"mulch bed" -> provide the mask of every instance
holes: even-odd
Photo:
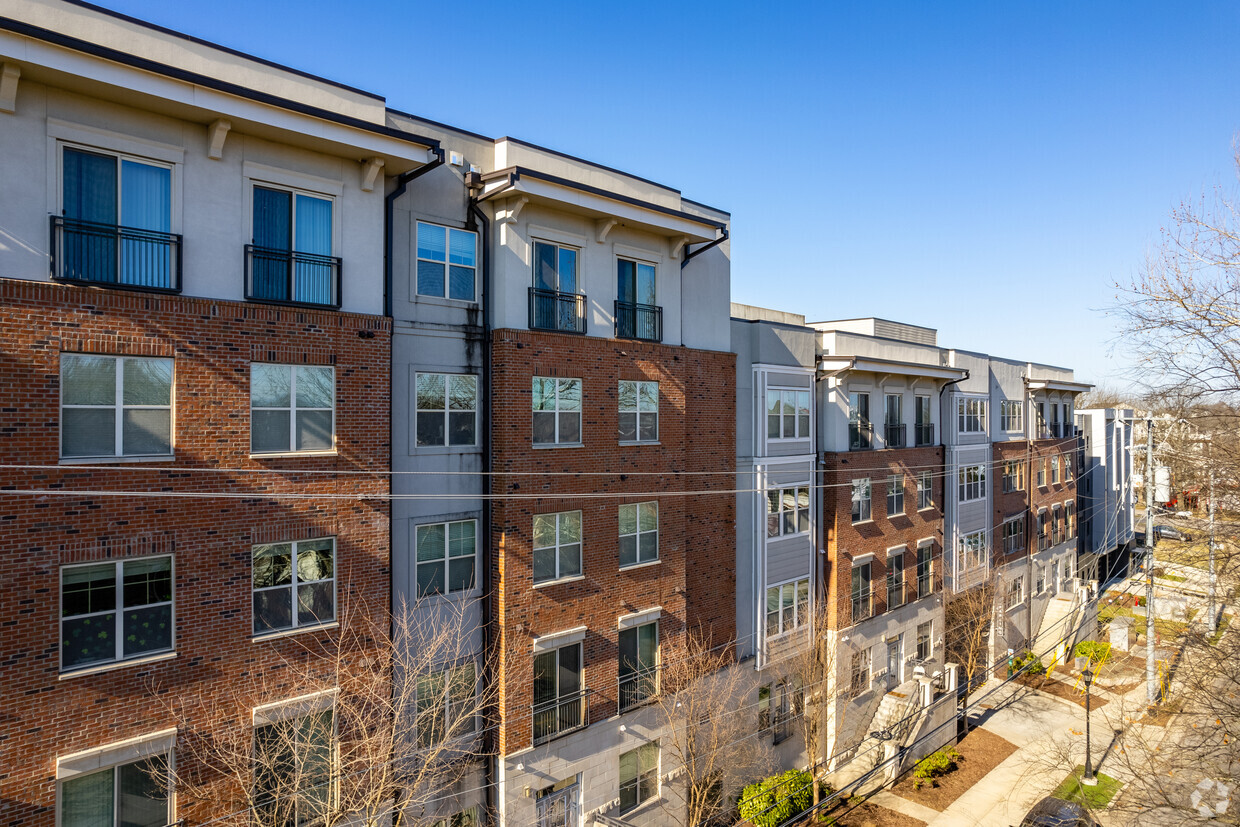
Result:
[[[1042,675],[1021,675],[1014,680],[1029,687],[1072,702],[1083,708],[1085,704],[1085,695],[1083,690],[1077,690],[1072,684]],[[1091,690],[1090,708],[1096,709],[1106,705],[1108,699],[1101,696],[1098,691]]]
[[[840,827],[925,827],[926,823],[903,813],[876,805],[870,802],[866,802],[858,806],[849,809],[841,815],[831,814],[836,819],[834,823]]]
[[[946,808],[1017,749],[1015,745],[986,730],[978,728],[971,731],[956,747],[963,757],[957,764],[957,769],[937,779],[937,787],[912,788],[914,779],[910,772],[890,790],[899,796],[939,811]]]

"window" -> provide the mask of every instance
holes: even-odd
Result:
[[[167,755],[160,755],[86,774],[80,774],[60,782],[59,802],[60,816],[58,823],[65,827],[162,827],[170,822],[166,778]]]
[[[578,333],[585,333],[585,296],[578,291],[577,263],[579,251],[573,248],[536,240],[533,246],[533,282],[530,292],[529,328]]]
[[[533,710],[533,737],[536,744],[562,734],[576,729],[585,724],[585,710],[582,673],[582,645],[578,643],[535,655],[534,662]]]
[[[1002,530],[1003,548],[1005,554],[1011,554],[1022,553],[1026,550],[1024,524],[1024,516],[1004,522]]]
[[[536,820],[536,827],[578,827],[579,820],[581,787],[578,775],[574,775],[535,792]]]
[[[533,580],[535,584],[582,575],[582,561],[581,510],[552,514],[536,515],[533,519]]]
[[[902,396],[898,394],[887,394],[884,399],[885,413],[884,422],[885,428],[884,439],[888,448],[901,448],[906,444],[902,410]]]
[[[977,398],[959,398],[957,402],[958,432],[962,434],[967,433],[985,433],[986,429],[985,423],[986,415],[986,400]]]
[[[871,562],[866,562],[859,564],[853,564],[851,571],[851,620],[854,624],[869,618],[873,612],[871,577]]]
[[[255,634],[327,623],[335,619],[334,539],[325,538],[295,542],[253,546],[253,628]]]
[[[986,562],[986,554],[985,531],[980,530],[962,536],[959,541],[962,569],[974,569],[984,566]]]
[[[475,300],[477,236],[474,232],[417,222],[417,285],[416,292],[420,295],[471,301]]]
[[[578,379],[560,379],[535,376],[532,381],[533,413],[533,444],[580,444],[582,440],[581,415],[582,403],[582,381]]]
[[[333,774],[334,719],[331,709],[297,718],[286,719],[254,727],[254,806],[264,823],[294,827],[322,820],[330,808]]]
[[[1037,566],[1037,576],[1035,588],[1035,594],[1040,595],[1045,591],[1046,571],[1046,565]]]
[[[329,451],[334,449],[334,371],[333,367],[284,365],[253,363],[251,367],[251,452],[256,453],[279,453],[309,451]]]
[[[623,442],[658,442],[659,387],[657,382],[633,381],[619,381],[619,440]]]
[[[1072,482],[1074,475],[1074,467],[1076,460],[1076,453],[1063,455],[1062,463],[1065,482]]]
[[[430,823],[429,827],[479,827],[480,823],[478,817],[477,807],[472,807],[454,814],[449,817],[439,819]]]
[[[767,439],[804,439],[810,437],[810,395],[809,391],[785,390],[767,390]]]
[[[474,664],[466,664],[451,669],[420,676],[417,682],[417,725],[419,747],[429,747],[474,731],[476,727],[475,693],[476,679]]]
[[[1075,502],[1065,502],[1064,507],[1066,526],[1066,532],[1065,539],[1070,540],[1075,539],[1077,535],[1076,514]]]
[[[619,710],[623,712],[653,697],[658,692],[658,646],[659,638],[658,621],[620,630],[618,643],[619,659],[619,685],[618,690]]]
[[[759,687],[759,699],[758,703],[760,731],[773,727],[774,743],[779,744],[792,735],[792,723],[804,710],[804,691],[799,679],[789,678],[774,684],[767,684]]]
[[[915,399],[915,440],[918,447],[934,444],[934,428],[931,413],[931,397],[918,395]]]
[[[1039,438],[1045,438],[1049,435],[1046,416],[1046,402],[1042,401],[1037,403],[1037,419]]]
[[[1023,602],[1023,576],[1017,576],[1009,581],[1007,591],[1005,595],[1005,609],[1009,610],[1014,608]]]
[[[919,661],[925,661],[930,659],[933,653],[932,648],[932,620],[918,625],[917,630],[916,656]]]
[[[534,241],[534,288],[563,293],[577,293],[577,261],[579,251],[574,248],[541,241]]]
[[[247,299],[332,306],[339,306],[339,260],[333,257],[333,201],[321,195],[256,185],[253,190],[253,224],[252,243],[247,247],[248,269]]]
[[[619,756],[619,786],[620,814],[627,813],[646,801],[654,798],[658,795],[659,781],[659,745],[657,741],[645,744]]]
[[[173,359],[122,357],[64,353],[60,360],[61,404],[61,457],[167,456],[171,454]]]
[[[851,520],[853,524],[871,520],[871,482],[869,477],[852,481],[851,506]]]
[[[1060,466],[1059,455],[1054,455],[1050,457],[1050,479],[1052,484],[1057,484],[1060,480]]]
[[[1010,432],[1023,430],[1023,403],[1019,400],[1005,400],[1001,402],[1001,430]]]
[[[1047,462],[1045,457],[1037,462],[1036,484],[1040,488],[1046,486],[1046,478]]]
[[[477,521],[473,519],[416,526],[416,571],[419,596],[472,590],[475,586],[476,544]]]
[[[768,587],[766,593],[766,636],[770,638],[803,628],[809,623],[810,607],[809,579],[802,579],[795,581]]]
[[[54,274],[59,279],[173,292],[180,289],[180,237],[171,233],[172,168],[129,156],[105,154],[64,147],[62,157],[62,214],[55,217]]]
[[[767,491],[767,532],[769,537],[774,537],[805,533],[810,529],[810,489],[806,486],[794,488],[772,489]]]
[[[476,444],[478,397],[477,376],[419,373],[416,376],[416,441],[418,446],[472,446]]]
[[[1049,516],[1046,509],[1041,509],[1038,514],[1037,519],[1037,527],[1038,551],[1044,551],[1050,547],[1049,536],[1049,528],[1048,524]]]
[[[933,507],[933,503],[932,472],[925,471],[918,473],[917,482],[918,509],[923,510],[928,509]]]
[[[163,556],[122,561],[64,567],[61,571],[61,670],[67,670],[103,663],[124,660],[173,649],[173,590],[172,557]]]
[[[662,341],[662,311],[657,302],[656,289],[656,265],[620,258],[617,263],[616,334],[618,338],[634,338],[649,341]]]
[[[932,567],[932,544],[918,545],[916,564],[917,598],[922,599],[933,593]]]
[[[979,500],[985,498],[986,465],[982,464],[960,467],[958,474],[959,478],[959,502],[964,503]]]
[[[867,647],[854,652],[851,661],[850,690],[854,696],[862,694],[869,689],[870,677],[871,653]]]
[[[889,475],[887,482],[887,493],[886,497],[887,515],[889,518],[896,515],[902,515],[904,512],[904,479],[903,475]]]
[[[870,419],[869,398],[869,393],[849,393],[849,450],[864,450],[872,447],[872,427]]]
[[[619,506],[619,560],[620,568],[654,561],[658,559],[658,505],[657,501],[635,504],[623,504]]]
[[[893,609],[905,604],[905,584],[904,557],[902,552],[888,552],[887,563],[887,570],[886,591],[888,608]]]
[[[1063,528],[1062,512],[1061,507],[1057,504],[1052,506],[1051,517],[1051,546],[1058,545],[1063,541],[1062,526]]]
[[[1024,463],[1018,460],[1009,460],[1004,462],[1002,484],[1004,493],[1010,493],[1024,490]]]

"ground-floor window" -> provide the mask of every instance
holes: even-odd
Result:
[[[170,822],[166,775],[166,756],[156,756],[63,780],[60,785],[60,824],[64,827],[160,827]]]

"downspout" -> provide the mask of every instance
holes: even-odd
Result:
[[[714,240],[695,250],[689,251],[687,248],[680,264],[682,270],[691,259],[729,239],[729,232],[727,226],[720,229],[720,235]]]
[[[945,556],[947,551],[946,537],[947,513],[946,506],[950,499],[947,495],[947,488],[948,482],[946,478],[946,443],[944,439],[946,429],[944,427],[940,436],[940,440],[944,447],[944,547],[943,551]],[[942,414],[941,398],[948,387],[970,379],[970,373],[968,369],[961,369],[965,373],[962,377],[956,380],[952,380],[944,384],[939,393],[940,399],[940,413]],[[952,559],[955,560],[955,550],[953,547],[953,552]],[[953,576],[953,588],[957,585]]]
[[[394,205],[396,200],[404,194],[410,182],[442,165],[445,160],[445,151],[440,147],[434,147],[430,150],[436,155],[435,159],[415,169],[402,174],[398,177],[396,188],[385,196],[384,209],[385,227],[384,270],[384,316],[392,318],[393,265],[392,261],[393,249]]]
[[[1034,581],[1032,560],[1033,556],[1033,549],[1029,541],[1033,539],[1033,532],[1035,528],[1033,506],[1033,481],[1032,452],[1033,448],[1032,439],[1026,438],[1026,445],[1026,530],[1028,583],[1030,591],[1030,596],[1027,614],[1027,644],[1030,651],[1034,650],[1034,641],[1032,636],[1033,590]],[[1026,411],[1032,415],[1033,396],[1026,380]]]

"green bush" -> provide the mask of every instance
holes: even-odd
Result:
[[[1016,674],[1022,671],[1027,675],[1045,675],[1046,669],[1040,658],[1030,651],[1026,651],[1012,657],[1011,663],[1011,673]]]
[[[740,816],[758,827],[776,827],[809,809],[813,800],[813,777],[809,771],[791,770],[744,787],[739,803]]]
[[[1109,642],[1093,641],[1081,641],[1076,646],[1074,652],[1075,657],[1087,657],[1092,665],[1103,663],[1109,659],[1111,652],[1111,645]]]
[[[915,765],[913,772],[914,780],[913,785],[915,790],[926,786],[937,786],[935,779],[956,769],[958,760],[962,760],[961,754],[952,746],[948,746],[925,757]]]

